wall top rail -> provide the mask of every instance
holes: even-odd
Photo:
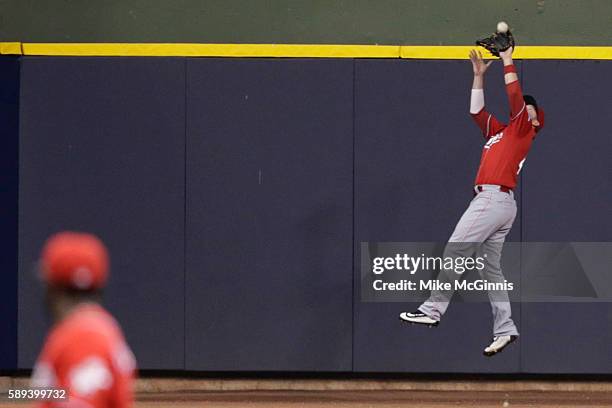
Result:
[[[469,50],[476,46],[427,46],[399,45],[339,45],[327,44],[323,45],[307,44],[218,44],[174,43],[34,43],[0,42],[0,54],[7,55],[70,56],[122,56],[145,57],[265,57],[288,58],[393,58],[416,59],[467,59]],[[612,60],[612,47],[604,46],[521,46],[516,49],[515,59],[561,59],[584,60]]]

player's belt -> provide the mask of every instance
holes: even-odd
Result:
[[[510,193],[512,190],[511,188],[504,186],[499,186],[499,191],[504,192],[510,194]],[[480,192],[484,191],[484,189],[482,185],[478,185],[474,187],[474,191],[476,195],[478,193],[476,192]]]

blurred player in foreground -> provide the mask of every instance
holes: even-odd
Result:
[[[135,359],[125,340],[120,327],[114,319],[100,304],[102,290],[107,280],[109,263],[107,251],[103,243],[94,235],[72,232],[61,232],[51,237],[46,243],[42,251],[40,264],[42,277],[45,283],[47,306],[54,320],[54,325],[47,337],[44,347],[34,368],[32,379],[32,387],[51,389],[66,389],[67,400],[45,401],[42,405],[48,407],[81,407],[94,408],[131,406],[133,401],[132,385],[135,374]]]
[[[485,63],[480,53],[473,50],[470,55],[474,75],[471,96],[470,114],[482,132],[485,139],[479,167],[474,185],[474,198],[457,224],[445,250],[445,256],[468,258],[475,253],[486,258],[485,269],[480,271],[482,277],[492,283],[505,283],[501,268],[501,257],[504,241],[512,226],[517,212],[513,191],[517,185],[518,177],[536,135],[544,127],[544,113],[532,96],[523,95],[512,56],[514,48],[510,47],[498,53],[504,64],[504,80],[510,108],[510,120],[508,124],[502,123],[485,109],[484,94],[484,74],[492,62]],[[493,314],[493,340],[483,351],[484,356],[493,356],[518,338],[519,333],[511,317],[511,306],[506,289],[488,292]],[[454,290],[436,291],[414,312],[401,312],[400,318],[407,322],[437,327],[448,306]],[[461,274],[451,269],[440,274],[440,278],[452,281],[461,278]]]

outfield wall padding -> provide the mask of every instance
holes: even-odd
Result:
[[[484,140],[468,115],[472,69],[466,61],[330,59],[106,58],[21,57],[19,184],[18,368],[30,368],[41,346],[46,324],[41,286],[34,273],[36,257],[47,235],[62,228],[89,230],[102,236],[111,250],[113,272],[106,302],[123,326],[142,368],[198,371],[540,373],[611,373],[611,308],[609,303],[514,304],[513,313],[523,338],[492,360],[480,355],[492,332],[490,306],[485,303],[454,303],[437,330],[402,326],[397,315],[415,304],[361,302],[358,264],[361,241],[445,241],[472,197],[471,187]],[[612,71],[612,62],[597,61],[517,61],[525,90],[534,94],[546,111],[546,124],[527,159],[516,194],[519,210],[509,241],[612,241],[609,211],[610,160],[612,149],[604,121],[612,115],[605,84]],[[503,120],[508,113],[499,62],[487,77],[487,106]],[[507,277],[520,280],[521,256],[504,259]]]
[[[556,242],[579,241],[612,241],[612,140],[607,130],[612,111],[609,82],[612,64],[599,62],[587,63],[580,61],[535,61],[528,64],[523,76],[525,87],[536,95],[542,95],[542,106],[546,107],[547,129],[530,153],[524,168],[524,213],[523,224],[525,241],[549,241]],[[587,303],[583,304],[569,303],[528,303],[523,305],[524,336],[521,351],[522,367],[527,372],[547,372],[610,373],[612,364],[612,303]],[[572,341],[558,341],[559,336]]]
[[[187,64],[187,102],[186,335],[186,370],[232,371],[351,371],[352,306],[352,174],[353,62],[349,60],[264,60],[190,59]]]
[[[53,232],[66,229],[90,231],[97,234],[106,242],[111,254],[112,273],[106,303],[122,324],[142,368],[157,369],[179,369],[184,367],[184,254],[185,60],[178,59],[22,58],[22,80],[19,224],[19,368],[30,368],[42,343],[46,320],[41,285],[36,277],[34,264],[45,238]]]
[[[18,160],[19,148],[19,79],[20,71],[18,58],[2,56],[0,61],[0,213],[0,278],[0,370],[15,368],[17,361],[17,279],[18,247],[17,243],[18,229],[18,176],[19,164]]]

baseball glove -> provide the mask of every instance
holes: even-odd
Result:
[[[515,41],[512,32],[508,31],[504,33],[496,33],[486,38],[476,41],[476,45],[483,47],[496,57],[500,57],[499,53],[505,51],[510,48],[515,46]]]

